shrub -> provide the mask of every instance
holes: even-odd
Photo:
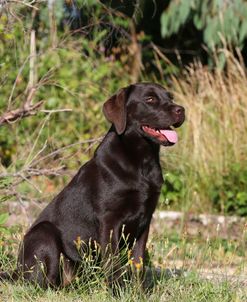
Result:
[[[183,200],[185,191],[184,183],[183,178],[181,175],[181,171],[173,170],[175,171],[170,171],[166,173],[163,175],[164,181],[164,183],[162,187],[160,201],[160,205],[162,208],[166,208],[170,209],[172,207],[176,207],[180,205],[180,201]]]
[[[237,163],[232,165],[230,169],[222,175],[222,180],[220,184],[213,186],[210,193],[213,204],[220,212],[228,214],[233,214],[241,216],[247,216],[247,167],[246,163],[244,164]]]

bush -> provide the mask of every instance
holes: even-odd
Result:
[[[247,216],[247,167],[246,163],[244,164],[236,163],[238,164],[233,164],[229,171],[228,171],[222,175],[222,179],[221,183],[213,187],[211,193],[211,198],[216,209],[224,214],[233,214],[241,216]]]
[[[162,187],[160,201],[160,206],[163,208],[169,209],[172,207],[176,207],[180,205],[181,205],[181,200],[185,199],[184,198],[185,190],[183,177],[181,173],[181,171],[177,171],[175,169],[174,171],[168,172],[163,175],[164,181],[164,183]]]
[[[74,34],[67,28],[62,28],[57,25],[57,31],[50,32],[47,4],[36,3],[40,10],[35,13],[36,18],[32,20],[32,12],[26,6],[16,5],[9,6],[14,13],[1,15],[0,20],[5,26],[0,27],[0,59],[2,63],[0,73],[0,83],[2,90],[0,105],[0,116],[7,111],[22,107],[26,99],[26,92],[30,78],[30,41],[31,25],[36,29],[36,53],[34,73],[36,79],[35,86],[36,91],[32,100],[33,104],[43,100],[44,104],[41,111],[35,116],[26,118],[1,126],[0,137],[0,182],[5,182],[8,177],[13,177],[13,182],[2,189],[1,196],[8,196],[8,201],[12,198],[22,200],[44,200],[46,195],[51,192],[55,195],[55,188],[59,191],[59,186],[67,182],[66,176],[74,173],[80,163],[85,162],[91,155],[97,141],[90,143],[85,141],[96,139],[104,134],[109,126],[102,113],[102,103],[121,87],[126,86],[130,77],[123,64],[113,57],[106,57],[103,48],[103,43],[107,33],[103,28],[92,28],[89,36],[82,32]],[[15,16],[21,13],[27,18],[15,20]],[[99,17],[99,10],[93,15],[95,24]],[[57,35],[52,43],[51,35]]]

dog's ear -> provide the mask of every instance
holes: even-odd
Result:
[[[103,108],[103,112],[108,121],[114,124],[116,130],[118,134],[122,134],[124,131],[126,127],[126,99],[127,97],[126,92],[126,88],[122,88],[118,93],[114,95],[104,103]]]

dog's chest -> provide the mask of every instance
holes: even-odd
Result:
[[[134,222],[136,220],[141,221],[146,219],[146,217],[150,217],[155,209],[160,193],[163,180],[162,174],[159,162],[151,160],[146,162],[137,167],[135,174],[131,173],[129,175],[127,174],[124,180],[124,185],[119,186],[124,190],[117,192],[119,202],[117,211],[123,209],[122,213],[126,213],[127,217],[129,215]]]
[[[151,192],[152,191],[160,191],[163,181],[162,173],[159,161],[156,161],[152,159],[146,159],[143,163],[141,167],[141,179],[143,187],[147,190]]]
[[[129,203],[127,207],[127,211],[126,211],[122,221],[122,225],[124,225],[125,232],[126,236],[129,236],[138,239],[140,236],[150,223],[154,211],[157,203],[158,198],[158,194],[150,196],[145,196],[144,195],[142,199],[135,200],[135,202],[133,199],[131,204]]]
[[[136,238],[138,238],[143,231],[149,225],[159,197],[159,192],[152,192],[154,191],[149,192],[144,189],[142,191],[130,193],[128,198],[126,198],[125,203],[121,212],[122,214],[121,220],[126,229],[126,234],[130,234]]]
[[[133,235],[134,235],[137,239],[142,232],[149,224],[151,220],[152,216],[157,204],[160,193],[161,188],[163,181],[161,170],[159,165],[155,163],[150,164],[152,165],[144,165],[139,173],[138,185],[137,190],[130,191],[125,197],[124,205],[122,213],[124,213],[123,222],[126,227],[126,232]]]

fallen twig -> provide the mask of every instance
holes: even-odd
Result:
[[[6,123],[10,123],[14,122],[19,119],[36,114],[39,108],[40,108],[44,101],[42,100],[33,105],[27,106],[26,107],[26,102],[22,108],[20,108],[13,110],[8,111],[3,114],[0,118],[0,126],[1,126]]]

